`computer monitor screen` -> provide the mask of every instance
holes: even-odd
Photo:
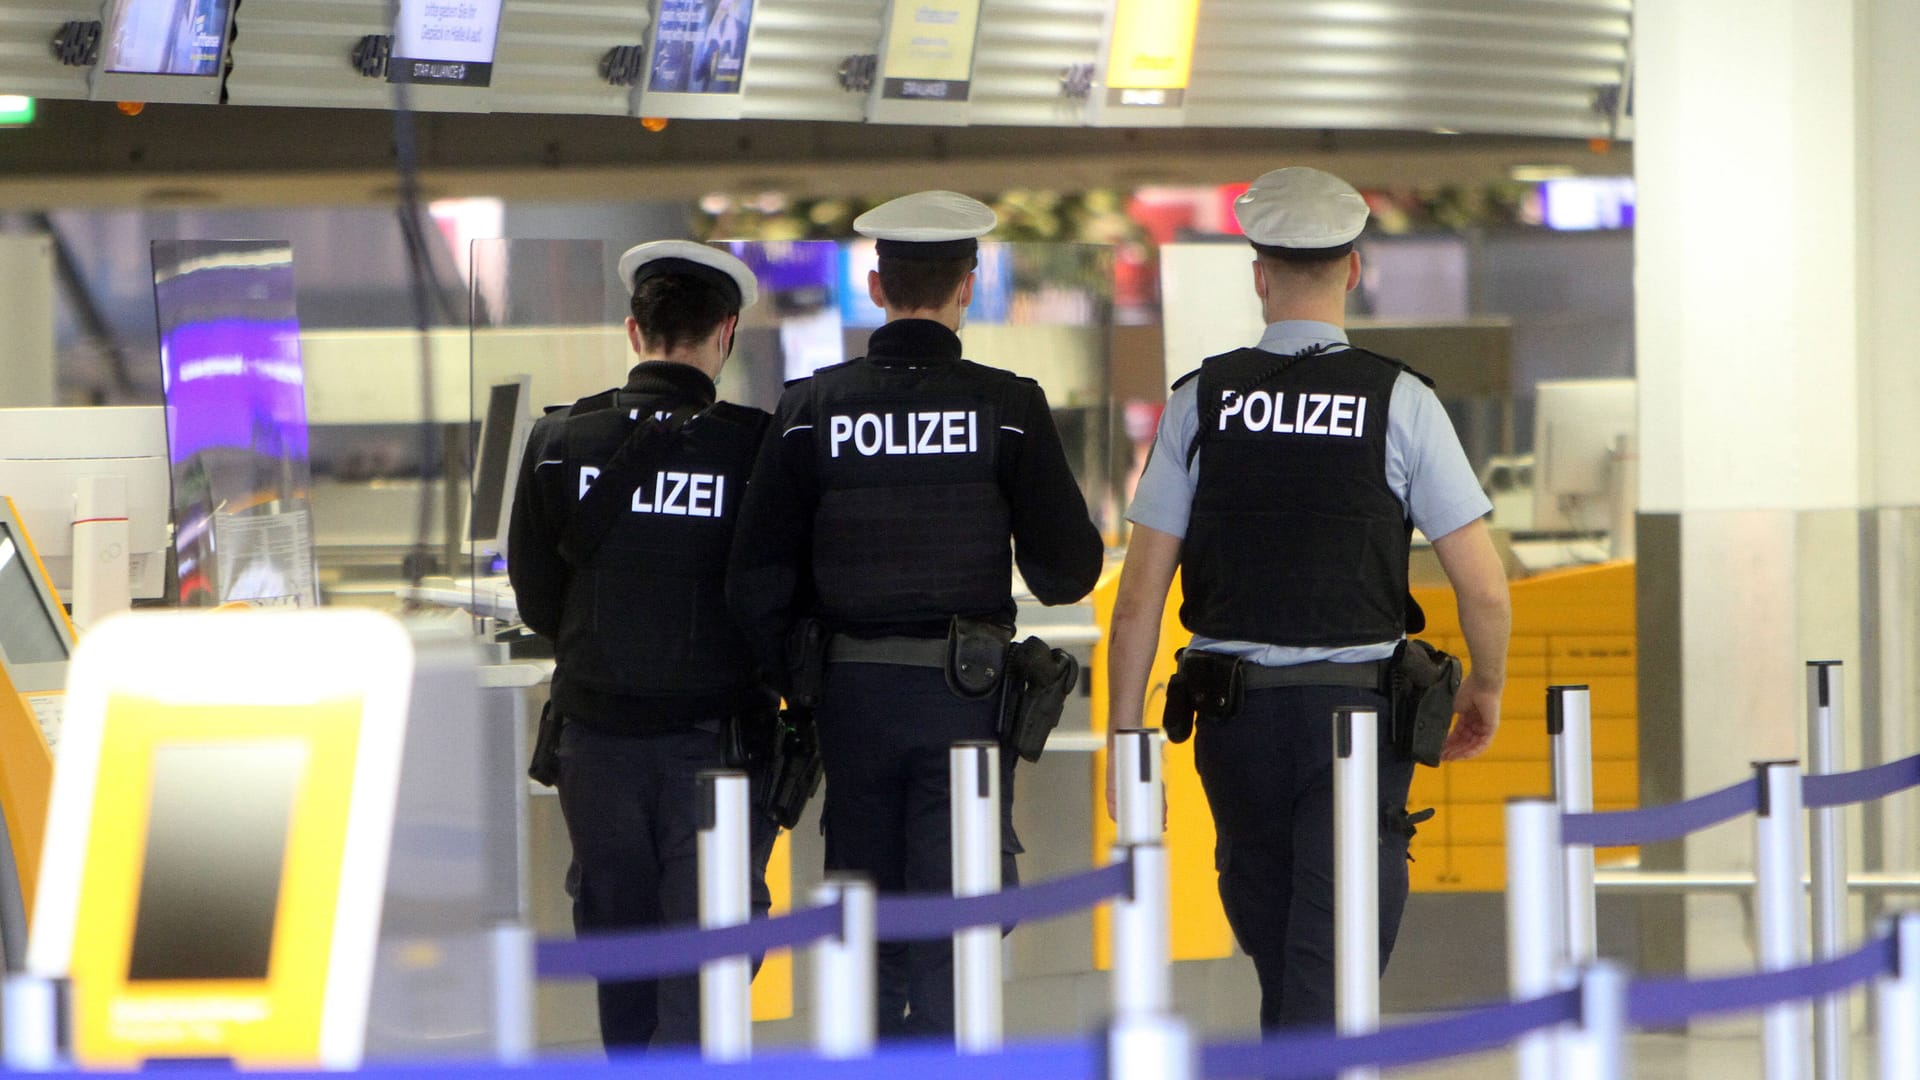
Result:
[[[33,579],[33,571],[27,563],[31,557],[22,538],[17,540],[7,522],[0,522],[0,659],[10,664],[59,663],[68,659],[68,646],[54,613],[48,609]]]
[[[1547,380],[1536,385],[1534,441],[1534,531],[1600,532],[1612,525],[1616,482],[1622,452],[1631,453],[1636,432],[1637,404],[1635,381],[1631,379]],[[1622,492],[1619,497],[1632,498],[1633,492]]]
[[[155,747],[153,752],[146,840],[128,973],[129,981],[265,979],[268,975],[292,809],[307,762],[308,745],[295,739]]]
[[[527,430],[524,405],[529,379],[522,379],[491,385],[476,455],[469,512],[468,539],[477,551],[483,548],[503,554],[506,519],[516,485],[519,450],[525,445]]]
[[[110,72],[147,74],[201,76],[218,75],[226,41],[230,0],[119,0],[106,29],[102,63]]]

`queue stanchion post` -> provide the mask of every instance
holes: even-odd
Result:
[[[1565,886],[1559,808],[1551,799],[1527,798],[1510,800],[1506,807],[1507,915],[1509,990],[1515,1000],[1542,997],[1560,990],[1560,974],[1564,969],[1566,919],[1563,893]],[[1557,1075],[1559,1032],[1545,1030],[1528,1033],[1518,1041],[1516,1052],[1519,1080],[1547,1080]]]
[[[1115,781],[1116,845],[1157,844],[1163,835],[1164,795],[1162,764],[1162,738],[1159,730],[1134,728],[1115,731],[1111,743]]]
[[[703,771],[697,778],[702,814],[697,840],[700,926],[707,929],[744,924],[751,918],[749,882],[750,845],[749,824],[749,781],[744,771]],[[741,1062],[751,1057],[751,959],[743,955],[706,962],[700,970],[701,1032],[703,1057],[714,1062]]]
[[[1813,955],[1815,960],[1837,957],[1845,946],[1847,902],[1846,849],[1841,807],[1821,807],[1808,812],[1808,848],[1810,864]],[[1807,698],[1809,722],[1809,775],[1825,775],[1843,771],[1841,729],[1844,714],[1842,693],[1843,669],[1839,661],[1816,661],[1807,663]],[[1813,1050],[1816,1076],[1821,1080],[1846,1080],[1848,1069],[1848,996],[1833,995],[1814,1002]]]
[[[1627,1073],[1626,1039],[1629,1031],[1628,998],[1629,976],[1621,966],[1610,962],[1593,961],[1578,971],[1581,1019],[1578,1027],[1561,1034],[1562,1066],[1558,1076],[1564,1080],[1623,1080]]]
[[[1878,981],[1875,993],[1878,1029],[1876,1053],[1879,1080],[1907,1080],[1920,1075],[1920,913],[1909,912],[1890,917],[1885,922],[1892,934],[1894,954],[1894,973]]]
[[[1797,761],[1755,763],[1759,784],[1759,806],[1755,821],[1756,911],[1761,969],[1780,970],[1803,966],[1807,961],[1807,933],[1802,878],[1805,861],[1802,775]],[[1806,1002],[1794,1001],[1767,1007],[1763,1021],[1765,1080],[1808,1080],[1811,1030]]]
[[[961,897],[997,893],[1001,887],[1000,747],[992,741],[957,742],[950,749],[951,822],[954,896]],[[953,936],[956,1048],[965,1053],[991,1053],[1002,1048],[1003,1032],[1000,926],[994,925],[959,929]]]
[[[1335,983],[1336,1025],[1341,1034],[1369,1034],[1379,1028],[1379,888],[1378,711],[1372,708],[1342,707],[1333,712],[1335,881]],[[1343,1080],[1370,1080],[1378,1074],[1374,1069],[1350,1069],[1342,1074]]]
[[[873,885],[863,877],[830,876],[813,893],[815,905],[842,904],[842,928],[839,936],[820,939],[812,948],[812,1021],[815,1050],[824,1058],[841,1059],[871,1056],[876,1044],[876,956],[877,904]]]
[[[523,1064],[532,1059],[536,1047],[535,1024],[535,937],[531,928],[518,922],[503,922],[495,925],[490,933],[493,985],[493,1027],[495,1058],[503,1064]]]
[[[1115,1017],[1165,1013],[1171,1006],[1169,867],[1166,849],[1158,844],[1139,844],[1114,848],[1117,859],[1130,862],[1132,885],[1130,895],[1114,901],[1113,932],[1112,1006]]]
[[[1548,729],[1551,745],[1553,793],[1562,813],[1589,813],[1593,811],[1593,779],[1590,689],[1584,685],[1560,685],[1548,687]],[[1597,958],[1597,928],[1594,851],[1590,845],[1565,845],[1564,852],[1566,883],[1564,891],[1567,918],[1566,947],[1569,964],[1583,965]]]
[[[68,1066],[70,1042],[70,985],[66,979],[18,973],[7,975],[0,985],[0,1033],[5,1043],[0,1049],[0,1061],[7,1070],[22,1072],[43,1072],[64,1070]]]
[[[1174,1014],[1120,1016],[1109,1029],[1106,1046],[1107,1064],[1105,1080],[1194,1080],[1201,1076],[1197,1048],[1188,1025]]]
[[[1108,1034],[1108,1080],[1180,1080],[1197,1075],[1194,1045],[1189,1027],[1171,1011],[1170,904],[1170,871],[1167,851],[1159,842],[1115,846],[1115,858],[1130,862],[1131,891],[1114,902],[1112,991],[1113,1025]],[[1137,740],[1145,748],[1158,751],[1152,739]]]

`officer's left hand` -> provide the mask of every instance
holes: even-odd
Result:
[[[1442,750],[1441,761],[1465,760],[1479,755],[1489,746],[1498,727],[1501,701],[1501,688],[1469,674],[1463,681],[1454,703],[1456,718]]]

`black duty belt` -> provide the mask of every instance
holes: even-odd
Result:
[[[826,660],[831,663],[857,662],[940,669],[946,669],[949,645],[946,638],[919,638],[894,636],[874,638],[859,638],[837,633],[829,641]]]
[[[1380,691],[1385,684],[1383,676],[1388,659],[1355,663],[1323,661],[1271,668],[1244,661],[1240,669],[1244,687],[1247,691],[1298,686],[1339,686]]]

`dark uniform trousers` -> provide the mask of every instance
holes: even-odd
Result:
[[[1283,687],[1247,692],[1239,713],[1226,721],[1200,720],[1195,738],[1196,766],[1213,813],[1217,834],[1216,865],[1223,908],[1239,945],[1254,960],[1262,995],[1260,1018],[1263,1029],[1301,1025],[1328,1027],[1335,1021],[1335,929],[1332,711],[1345,705],[1380,709],[1378,794],[1383,816],[1404,809],[1415,763],[1393,755],[1387,740],[1387,698],[1376,693],[1339,687]],[[1384,973],[1408,896],[1408,838],[1383,828],[1379,856],[1380,963]]]
[[[700,812],[696,774],[726,767],[717,732],[692,726],[645,734],[613,734],[576,721],[567,723],[560,738],[558,794],[574,852],[568,879],[576,933],[694,924],[698,919],[697,835]],[[699,1044],[699,977],[690,975],[653,981],[605,982],[597,990],[603,1044],[610,1049]],[[764,917],[771,905],[764,874],[777,831],[762,813],[752,813],[750,888],[755,917]]]
[[[997,696],[967,701],[952,692],[938,669],[864,663],[830,664],[825,699],[816,714],[825,774],[825,868],[867,875],[880,893],[919,892],[952,895],[949,747],[957,741],[997,739]],[[954,1024],[952,942],[882,943],[879,947],[877,994],[879,1034],[886,1037],[952,1035]],[[1012,827],[1013,757],[1001,751],[1002,885],[1017,885],[1015,856],[1021,849]]]

